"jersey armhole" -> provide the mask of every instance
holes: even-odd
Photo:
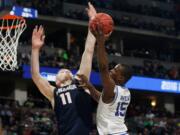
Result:
[[[54,111],[56,107],[56,93],[58,89],[55,87],[53,91],[53,93],[54,99],[53,97],[54,101],[51,101],[51,105]]]
[[[116,101],[118,97],[118,88],[119,87],[115,86],[115,90],[114,91],[115,95],[113,100],[110,104],[111,107]]]
[[[102,98],[102,96],[103,92],[102,91],[101,98],[102,103],[103,103],[107,105],[113,106],[112,105],[114,104],[118,97],[118,87],[116,85],[114,91],[115,95],[114,98],[110,103],[106,103],[103,102]]]

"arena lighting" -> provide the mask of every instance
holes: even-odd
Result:
[[[156,100],[152,100],[151,102],[151,106],[154,107],[156,106]]]
[[[126,83],[126,87],[130,88],[130,89],[146,91],[150,91],[163,92],[175,93],[180,94],[180,81],[170,80],[154,78],[142,77],[138,76],[134,76]],[[40,70],[40,72],[42,76],[43,77],[49,81],[55,81],[55,76],[56,74],[59,70],[59,68],[43,67],[41,67]],[[99,85],[100,87],[101,83],[100,74],[96,72],[91,72],[91,74],[90,81],[95,85]],[[26,78],[31,78],[30,66],[28,65],[23,65],[23,77]],[[74,74],[78,71],[76,70],[72,70],[72,73]]]

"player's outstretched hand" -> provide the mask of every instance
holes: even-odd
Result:
[[[88,81],[88,79],[85,75],[81,74],[77,74],[78,80],[80,85],[79,86],[85,89],[88,88],[89,88],[93,85]]]
[[[102,25],[97,25],[97,28],[96,29],[92,29],[92,32],[93,34],[96,38],[98,44],[101,43],[105,43],[105,42],[109,37],[111,34],[111,33],[107,35],[106,36],[103,32],[103,28]]]
[[[36,26],[35,27],[32,34],[32,49],[39,49],[43,46],[45,38],[44,31],[44,29],[42,25],[38,26],[40,27]]]
[[[96,10],[93,5],[89,2],[88,3],[88,8],[86,8],[87,13],[89,18],[89,20],[91,20],[95,17],[97,13]]]

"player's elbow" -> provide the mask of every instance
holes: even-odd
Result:
[[[39,79],[37,75],[31,74],[32,76],[32,80],[35,82]]]
[[[31,74],[33,81],[35,81],[39,80],[40,76],[40,74],[32,71],[31,69]]]
[[[31,68],[31,73],[32,79],[35,78],[36,74],[36,72],[34,72]]]
[[[39,73],[36,69],[31,67],[31,71],[30,69],[31,73],[31,75],[34,76],[38,75]]]

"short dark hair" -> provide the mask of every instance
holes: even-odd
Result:
[[[122,75],[123,75],[125,79],[124,78],[124,83],[125,83],[132,77],[133,71],[132,67],[131,67],[128,65],[124,64],[120,64],[122,67]]]

